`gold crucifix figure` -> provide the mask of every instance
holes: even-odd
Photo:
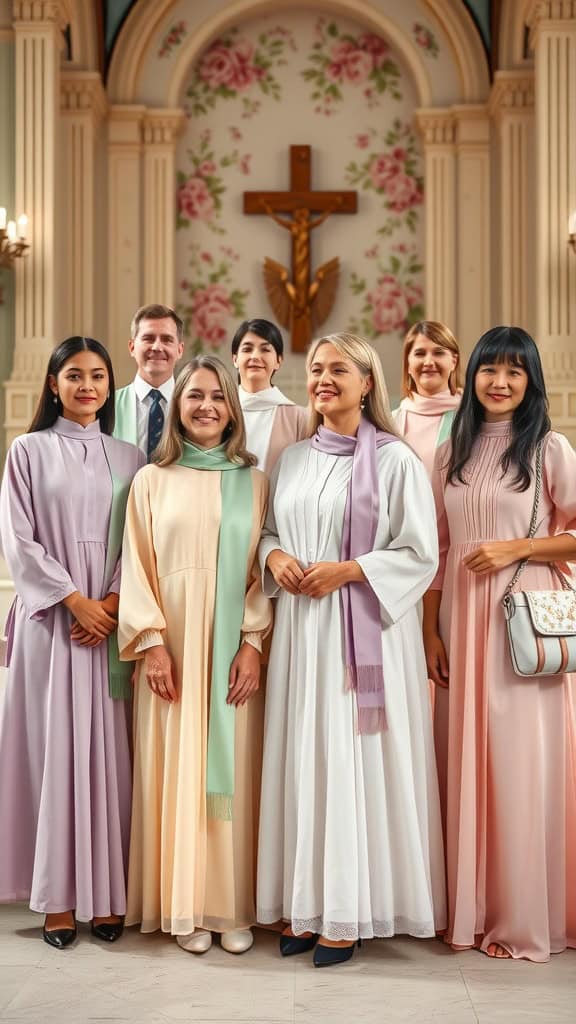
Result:
[[[339,279],[339,261],[336,257],[321,265],[311,279],[310,233],[334,213],[357,213],[357,195],[356,191],[336,192],[315,192],[311,190],[311,158],[309,146],[291,146],[291,188],[289,192],[244,192],[244,213],[268,215],[280,226],[290,231],[292,239],[292,272],[267,256],[264,262],[264,278],[267,294],[275,315],[281,325],[291,329],[292,351],[304,352],[311,339],[313,330],[327,319],[334,302]]]

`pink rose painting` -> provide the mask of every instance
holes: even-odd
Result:
[[[428,28],[420,23],[414,23],[413,28],[413,33],[416,44],[425,51],[427,55],[433,58],[437,58],[439,54],[439,45],[432,31]]]
[[[171,26],[169,30],[163,38],[159,49],[157,55],[159,59],[165,58],[172,54],[173,50],[181,44],[187,32],[187,25],[185,21],[179,21]]]
[[[355,146],[364,151],[371,149],[360,161],[351,161],[346,167],[346,179],[349,184],[375,193],[382,198],[382,206],[388,215],[378,230],[379,235],[391,235],[397,228],[404,226],[414,233],[418,222],[418,209],[423,201],[423,177],[420,170],[421,162],[419,149],[411,126],[396,118],[390,129],[382,135],[373,129],[355,136]]]
[[[290,33],[284,28],[277,27],[261,33],[253,40],[241,34],[238,28],[231,29],[228,33],[214,41],[202,54],[196,66],[192,80],[186,92],[193,116],[204,115],[220,101],[240,98],[243,103],[242,118],[253,116],[259,109],[260,104],[248,96],[256,90],[265,96],[278,101],[281,97],[281,89],[274,70],[286,63],[286,50],[295,46]]]
[[[208,350],[219,350],[227,341],[232,323],[245,315],[245,301],[248,293],[233,286],[232,277],[232,268],[239,258],[238,254],[228,246],[221,246],[218,253],[210,252],[194,244],[190,264],[190,279],[184,279],[179,286],[184,298],[177,306],[184,320],[185,332],[191,339],[191,350],[193,355]]]
[[[222,197],[226,191],[223,174],[226,169],[236,165],[243,175],[250,175],[252,154],[240,154],[238,150],[218,155],[211,143],[211,132],[207,130],[201,133],[197,148],[189,148],[188,155],[191,166],[189,170],[177,170],[177,228],[188,228],[192,222],[202,222],[213,232],[221,234],[225,231],[219,224],[222,211]]]
[[[360,297],[362,304],[359,315],[350,322],[348,329],[372,339],[391,334],[403,335],[411,324],[424,317],[423,292],[420,281],[423,268],[416,247],[408,247],[402,243],[390,247],[390,253],[385,263],[380,256],[378,247],[374,247],[365,253],[366,258],[376,263],[377,276],[371,285],[367,279],[353,272],[350,279],[350,287],[353,295]]]
[[[344,92],[348,87],[361,88],[368,106],[377,106],[381,95],[386,93],[395,99],[401,99],[400,84],[401,73],[398,65],[392,57],[387,42],[375,33],[363,33],[356,35],[343,31],[336,22],[320,18],[316,27],[316,39],[308,56],[307,65],[301,73],[303,77],[312,87],[310,99],[315,103],[314,112],[327,116],[333,115],[337,105],[344,100]]]

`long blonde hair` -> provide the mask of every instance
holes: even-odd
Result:
[[[448,327],[441,322],[433,321],[421,321],[416,323],[408,330],[403,343],[402,372],[402,392],[405,397],[409,397],[415,389],[408,370],[408,358],[418,335],[422,335],[437,345],[456,355],[457,359],[455,368],[451,372],[447,383],[452,396],[462,389],[462,378],[460,360],[460,351],[457,341]]]
[[[338,333],[325,336],[313,341],[307,356],[306,369],[308,374],[317,351],[322,344],[331,343],[341,355],[351,360],[357,368],[363,378],[372,377],[372,388],[366,393],[363,414],[377,429],[399,436],[390,414],[388,394],[381,362],[376,350],[365,340],[355,335],[346,333]],[[311,403],[310,408],[310,425],[312,435],[323,421],[322,415],[315,411]]]
[[[172,399],[160,443],[154,452],[153,461],[160,466],[167,466],[179,460],[183,453],[183,444],[186,439],[180,417],[180,399],[193,373],[199,369],[206,369],[215,373],[222,391],[228,412],[231,418],[222,441],[228,460],[246,466],[254,466],[258,459],[246,450],[246,439],[244,422],[237,389],[227,368],[218,357],[210,355],[201,355],[194,358],[182,368],[176,380]]]

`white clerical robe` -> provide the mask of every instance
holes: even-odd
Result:
[[[257,456],[259,468],[269,475],[272,471],[277,460],[284,449],[308,436],[308,413],[306,409],[296,405],[274,386],[252,394],[239,385],[239,396],[245,423],[248,450]]]
[[[426,668],[416,604],[433,579],[437,560],[437,538],[431,489],[422,463],[403,442],[386,445],[377,451],[380,509],[374,550],[357,559],[380,602],[387,731],[373,735],[358,735],[356,695],[345,686],[341,605],[339,591],[318,600],[279,591],[267,569],[264,574],[266,592],[279,594],[268,675],[259,849],[258,920],[267,924],[284,917],[297,934],[309,929],[335,940],[406,933],[426,938],[445,925],[443,846]],[[303,566],[319,561],[340,561],[342,527],[352,457],[326,454],[301,441],[284,452],[273,475],[269,513],[259,555],[261,566],[277,546],[295,556]]]

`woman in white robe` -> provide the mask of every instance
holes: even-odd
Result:
[[[390,936],[398,932],[426,938],[445,926],[443,847],[424,654],[416,605],[433,577],[438,558],[431,489],[422,463],[391,428],[381,365],[372,347],[350,335],[336,335],[316,341],[308,357],[308,390],[319,424],[315,437],[286,449],[273,476],[268,518],[259,551],[266,592],[278,598],[268,677],[259,845],[258,920],[265,924],[282,919],[289,924],[280,939],[281,952],[287,956],[314,948],[317,967],[350,959],[357,939]],[[376,650],[367,659],[380,664],[381,693],[370,664],[358,665],[374,638],[372,621],[369,632],[357,602],[375,605]],[[347,502],[361,448],[370,465],[371,494],[367,494],[365,477]],[[354,535],[366,510],[373,510],[372,542],[354,549]],[[354,665],[349,664],[353,632],[360,641]],[[345,541],[349,529],[353,546],[346,552]]]
[[[277,387],[272,384],[272,378],[283,362],[283,339],[278,327],[270,321],[261,318],[242,322],[232,340],[232,357],[239,374],[239,396],[245,423],[248,450],[257,456],[257,466],[269,476],[283,450],[309,435],[307,410],[295,404]]]

